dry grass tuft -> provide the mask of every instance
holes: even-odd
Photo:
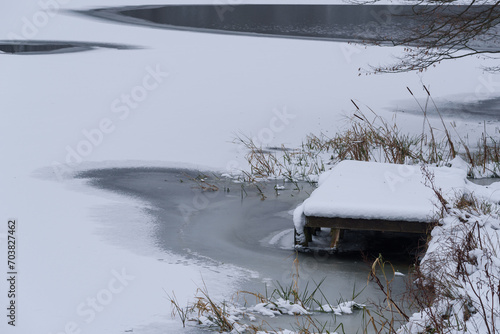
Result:
[[[250,167],[249,171],[243,172],[243,180],[253,183],[274,178],[282,178],[291,182],[306,181],[315,182],[319,174],[326,170],[328,165],[333,165],[343,160],[354,160],[401,164],[422,164],[445,165],[457,156],[461,156],[470,166],[468,173],[472,178],[484,175],[500,176],[500,144],[497,139],[487,134],[485,124],[483,134],[479,142],[472,146],[462,138],[455,127],[454,123],[450,123],[455,135],[452,136],[435,103],[428,89],[424,86],[428,97],[424,106],[415,98],[424,116],[421,134],[413,135],[402,132],[395,121],[390,122],[382,118],[369,108],[364,112],[353,102],[356,108],[355,113],[349,118],[347,127],[330,137],[323,134],[309,134],[299,149],[290,150],[282,146],[280,150],[258,147],[249,137],[239,136],[234,141],[244,144],[248,151],[246,158]],[[441,122],[441,128],[434,127],[427,116],[427,107],[432,104]]]

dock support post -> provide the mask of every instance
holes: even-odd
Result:
[[[305,238],[303,245],[304,247],[308,247],[308,243],[311,242],[312,242],[312,228],[308,227],[304,227],[304,240]]]
[[[336,247],[339,240],[340,239],[341,231],[340,229],[331,228],[331,232],[330,233],[331,237],[331,241],[330,248],[334,248]]]

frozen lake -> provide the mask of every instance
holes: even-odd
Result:
[[[298,148],[309,133],[333,136],[356,110],[351,101],[370,108],[389,121],[396,118],[402,132],[421,133],[422,115],[406,86],[425,102],[424,84],[430,88],[439,106],[451,106],[443,112],[446,122],[456,124],[456,131],[475,143],[486,125],[489,134],[496,134],[500,76],[486,74],[478,66],[497,63],[468,58],[446,63],[422,73],[404,73],[393,75],[360,75],[359,69],[390,62],[403,49],[349,44],[345,40],[379,37],[401,23],[399,15],[386,15],[390,7],[299,7],[270,7],[272,15],[261,15],[257,7],[165,6],[175,0],[108,0],[109,9],[91,10],[103,6],[101,0],[56,1],[58,8],[41,8],[38,0],[12,2],[0,14],[0,53],[2,109],[3,166],[0,181],[4,189],[0,210],[3,217],[19,219],[21,282],[19,297],[19,326],[14,329],[0,323],[0,333],[60,333],[76,324],[82,333],[103,334],[131,332],[149,334],[182,332],[180,320],[171,320],[165,291],[174,291],[181,301],[191,301],[202,276],[215,296],[222,299],[240,289],[262,292],[275,281],[288,282],[292,271],[292,221],[289,213],[311,190],[306,183],[300,193],[287,183],[277,198],[272,182],[264,189],[267,199],[262,202],[256,190],[222,179],[211,180],[221,189],[216,193],[203,192],[189,179],[199,175],[192,170],[228,171],[228,167],[247,168],[244,152],[233,141],[239,135],[266,139],[262,146]],[[354,284],[358,290],[365,285],[369,269],[358,253],[340,254],[299,254],[301,284],[326,278],[323,290],[334,303],[341,297],[350,298]],[[91,320],[79,311],[82,304],[88,313],[87,299],[103,295],[118,272],[124,271],[135,279]],[[369,242],[367,236],[356,235],[352,245],[382,251],[404,273],[413,259]],[[360,313],[337,317],[351,328],[359,328]],[[358,301],[381,298],[374,287],[368,287]],[[278,327],[290,327],[293,317],[280,317]],[[59,178],[55,166],[68,167],[69,173]],[[396,294],[404,288],[404,278],[396,277]],[[6,231],[0,230],[0,243],[4,244]],[[73,172],[86,171],[74,180]],[[430,119],[439,128],[440,119]],[[213,0],[196,0],[210,4]]]

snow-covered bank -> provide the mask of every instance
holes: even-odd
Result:
[[[429,300],[432,304],[410,318],[409,323],[403,326],[397,333],[417,333],[434,329],[439,332],[456,333],[498,333],[500,329],[500,296],[499,292],[500,270],[500,220],[498,214],[498,202],[493,203],[477,201],[470,197],[464,208],[450,208],[449,212],[432,231],[432,238],[429,243],[429,247],[421,263],[420,285],[428,295],[423,294],[422,301],[433,295]],[[489,213],[491,205],[494,211]]]

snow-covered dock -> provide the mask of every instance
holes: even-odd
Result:
[[[326,172],[320,177],[319,186],[294,212],[294,222],[296,233],[295,245],[299,244],[307,247],[312,238],[312,233],[316,228],[332,228],[332,236],[331,247],[335,246],[343,230],[359,230],[416,233],[425,233],[432,222],[436,220],[436,214],[439,207],[438,199],[430,185],[430,181],[426,174],[431,178],[435,189],[440,189],[445,197],[452,197],[464,191],[466,183],[466,173],[462,169],[447,167],[426,167],[425,173],[419,165],[407,165],[354,161],[342,161],[331,170]]]

